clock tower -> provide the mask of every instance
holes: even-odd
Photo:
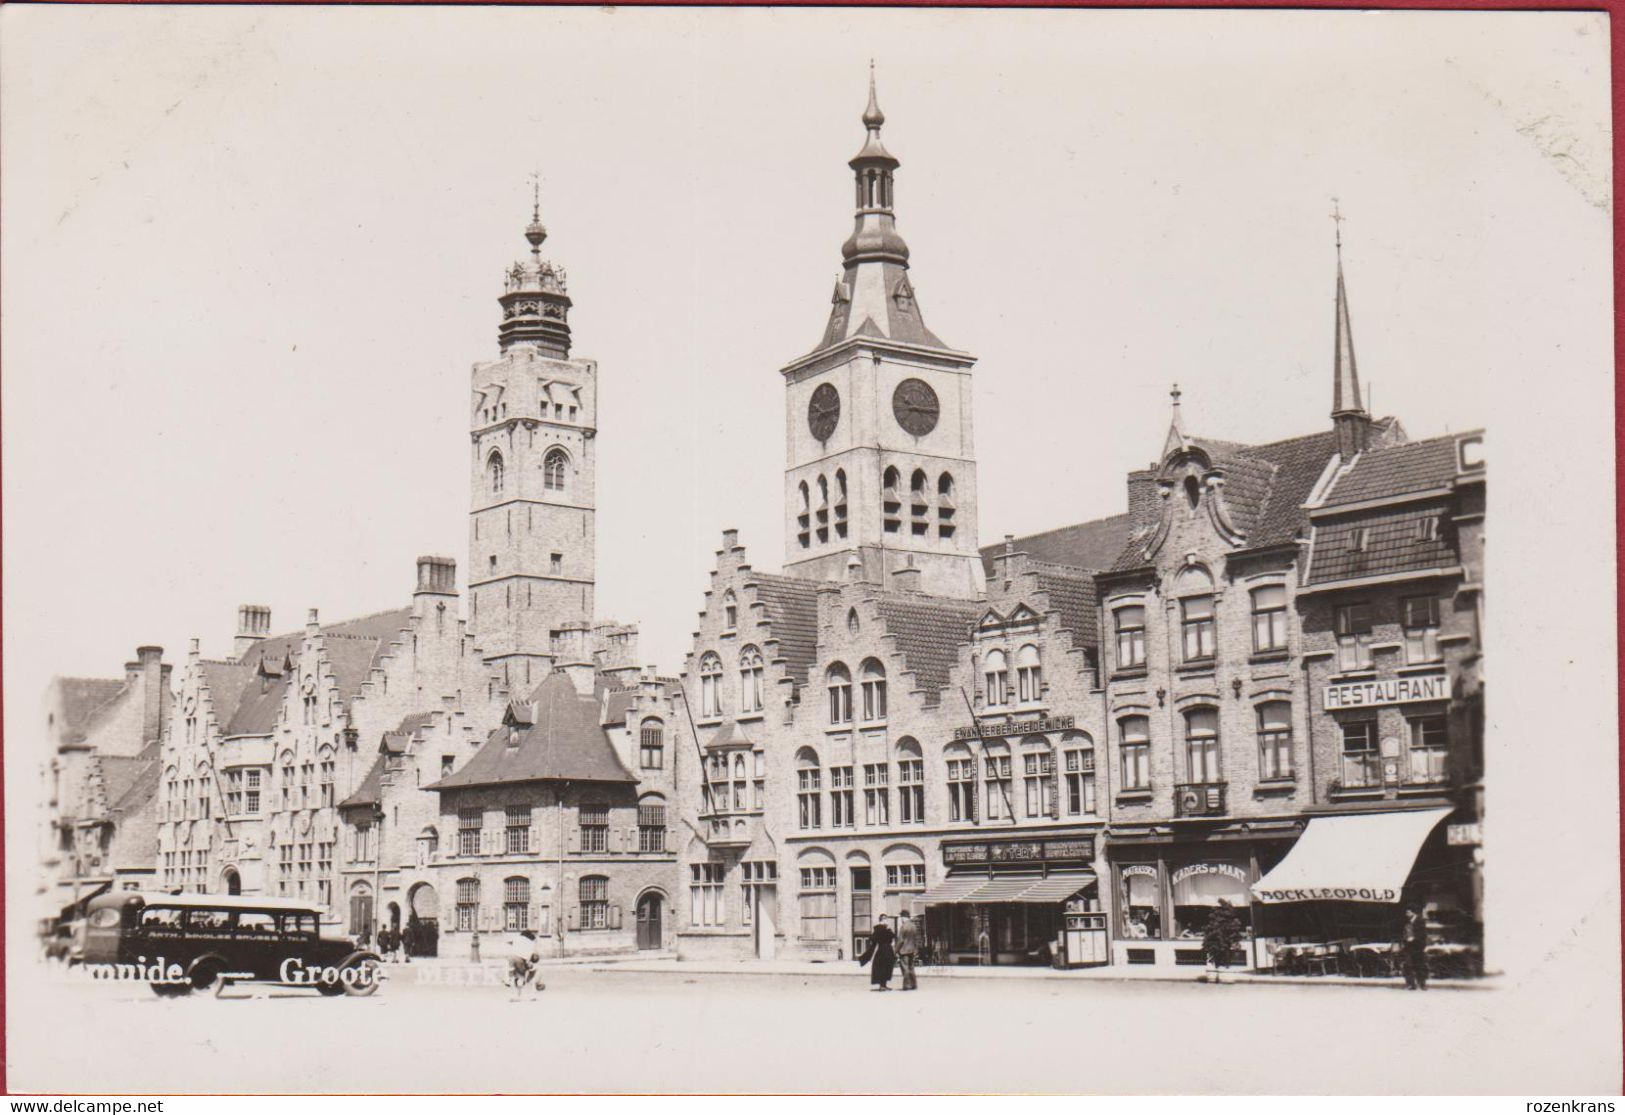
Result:
[[[983,588],[977,541],[977,487],[973,437],[971,355],[949,347],[925,326],[909,276],[909,249],[895,227],[893,179],[900,162],[882,144],[880,112],[871,71],[865,145],[849,163],[855,175],[856,226],[842,248],[844,262],[822,338],[813,352],[785,366],[787,438],[785,568],[792,575],[825,580],[846,579],[855,553],[867,579],[886,584],[889,572],[908,567],[920,568],[923,591],[970,599]]]

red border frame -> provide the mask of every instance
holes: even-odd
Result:
[[[1620,291],[1625,282],[1625,254],[1621,250],[1618,184],[1625,176],[1625,149],[1619,139],[1625,132],[1625,37],[1614,22],[1625,0],[1593,0],[1587,4],[1558,0],[1406,0],[1402,2],[1370,3],[1354,0],[1184,0],[1180,3],[1125,4],[1106,0],[897,0],[823,0],[819,3],[731,0],[619,0],[620,6],[727,7],[845,7],[1028,9],[1066,8],[1134,9],[1455,10],[1478,11],[1599,11],[1610,16],[1610,65],[1613,136],[1614,272],[1615,304],[1615,476],[1616,556],[1621,547],[1620,522],[1625,515],[1625,465],[1620,461],[1621,429],[1625,422],[1625,399],[1619,390],[1619,369],[1625,361],[1625,320],[1621,314]],[[347,4],[377,5],[432,4],[439,6],[600,6],[603,0],[555,0],[547,5],[528,0],[347,0]],[[1617,649],[1625,640],[1625,611],[1618,606],[1625,597],[1625,568],[1616,560],[1616,665],[1621,683],[1616,699],[1620,724],[1625,726],[1625,670],[1618,665]],[[115,3],[179,3],[205,6],[217,3],[244,3],[265,6],[316,6],[328,0],[110,0]],[[7,919],[0,919],[0,1010],[6,1001],[7,957],[4,949]],[[0,1023],[0,1095],[7,1095],[7,1032],[9,1028]],[[1625,893],[1625,823],[1622,819],[1618,857],[1621,886]],[[4,769],[0,766],[0,849],[4,846]],[[1621,800],[1625,802],[1625,742],[1622,738],[1619,783]],[[41,0],[50,3],[98,4],[109,0]],[[0,869],[0,908],[4,908],[6,880]],[[1625,976],[1622,972],[1622,1021],[1625,1025]],[[1625,927],[1622,923],[1621,950],[1625,955]],[[4,709],[4,692],[0,688],[0,715]],[[0,599],[0,627],[3,623],[3,603]],[[0,754],[5,748],[0,732]]]

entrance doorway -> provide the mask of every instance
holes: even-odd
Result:
[[[851,867],[852,921],[852,957],[862,956],[866,950],[873,925],[872,886],[872,876],[871,867]]]
[[[438,955],[438,898],[434,887],[427,883],[419,883],[411,889],[408,896],[409,914],[403,942],[409,957],[433,957]]]
[[[241,895],[241,882],[239,873],[233,868],[227,868],[223,875],[226,895]]]
[[[641,951],[659,950],[663,945],[663,900],[661,895],[653,891],[644,895],[639,899],[636,910],[637,932],[637,948]]]
[[[372,941],[374,934],[374,902],[372,894],[363,890],[352,893],[350,903],[350,930],[353,935],[365,941]]]

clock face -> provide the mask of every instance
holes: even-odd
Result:
[[[826,383],[819,386],[813,393],[809,402],[808,413],[809,428],[815,438],[820,441],[827,441],[838,425],[841,407],[839,393],[833,385]]]
[[[894,391],[893,400],[894,414],[900,426],[913,436],[920,437],[930,433],[936,425],[940,416],[940,405],[937,395],[930,385],[918,378],[909,378],[900,383]]]

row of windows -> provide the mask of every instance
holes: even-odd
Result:
[[[931,515],[930,480],[923,469],[915,469],[910,476],[907,500],[907,518],[911,537],[929,536],[934,521],[938,538],[951,538],[955,532],[954,518],[956,511],[954,479],[949,472],[942,472],[936,480],[935,519]],[[896,467],[888,466],[882,474],[882,527],[885,534],[900,534],[905,519],[903,494],[900,489],[902,475]]]
[[[569,457],[566,451],[558,446],[546,452],[542,464],[544,490],[561,492],[565,489]],[[487,459],[486,472],[490,494],[497,495],[504,491],[506,467],[501,450],[493,450]]]
[[[811,489],[805,480],[799,484],[797,521],[799,546],[809,548],[815,533],[819,544],[829,542],[832,526],[837,539],[846,539],[849,531],[848,514],[848,489],[846,473],[843,469],[837,469],[834,475],[833,504],[830,481],[820,474]]]
[[[533,810],[531,806],[511,805],[505,808],[503,828],[488,840],[485,827],[485,811],[479,807],[468,807],[458,810],[457,852],[459,856],[472,857],[488,854],[529,854],[539,850],[533,843]],[[577,808],[577,830],[580,852],[609,852],[610,806],[604,803],[582,803]],[[666,809],[664,800],[657,795],[648,795],[637,804],[638,851],[664,851],[666,843]]]
[[[1295,776],[1291,704],[1281,701],[1260,703],[1256,708],[1256,737],[1259,780],[1291,779]],[[1217,710],[1204,707],[1184,712],[1184,781],[1191,783],[1217,783],[1224,780]],[[1448,737],[1446,717],[1436,714],[1409,716],[1410,740],[1407,781],[1434,783],[1445,781]],[[1343,721],[1343,786],[1360,787],[1382,784],[1383,770],[1375,718]],[[1142,791],[1151,789],[1149,717],[1132,716],[1119,719],[1122,790]]]
[[[545,907],[533,908],[531,879],[521,876],[513,876],[502,880],[502,929],[508,933],[544,928],[546,919]],[[576,915],[577,927],[583,929],[602,929],[610,927],[608,892],[608,878],[601,876],[583,876],[577,884],[578,907]],[[467,932],[480,928],[481,882],[476,877],[457,880],[455,887],[455,929]]]
[[[764,705],[764,661],[758,648],[748,644],[739,651],[739,683],[740,715],[762,712]],[[726,705],[722,682],[724,674],[721,658],[714,652],[708,652],[701,658],[699,669],[701,692],[701,716],[711,718],[723,715]]]
[[[926,823],[924,765],[917,742],[906,740],[899,744],[895,787],[891,780],[891,763],[862,764],[860,787],[857,770],[851,765],[829,766],[828,791],[816,754],[807,748],[797,755],[797,821],[802,831],[824,828],[827,798],[829,828],[853,828],[860,824],[858,806],[862,803],[862,824],[869,827]],[[949,821],[1006,820],[1018,816],[1011,757],[1007,744],[997,743],[986,746],[981,761],[966,744],[952,744],[944,754]],[[1058,773],[1055,753],[1044,743],[1042,751],[1029,748],[1021,754],[1021,801],[1027,817],[1085,816],[1096,814],[1095,760],[1092,746],[1063,748]]]
[[[1428,596],[1406,597],[1399,602],[1407,664],[1434,662],[1439,659],[1438,640],[1439,614],[1438,599]],[[1186,663],[1212,660],[1217,652],[1213,594],[1202,593],[1180,598],[1181,658]],[[1281,652],[1287,650],[1287,603],[1285,586],[1271,585],[1251,590],[1253,653]],[[1334,608],[1334,630],[1339,648],[1339,667],[1344,670],[1369,668],[1372,625],[1370,602],[1356,601]],[[1140,668],[1146,664],[1146,607],[1131,603],[1112,610],[1116,636],[1116,662],[1118,670]]]

